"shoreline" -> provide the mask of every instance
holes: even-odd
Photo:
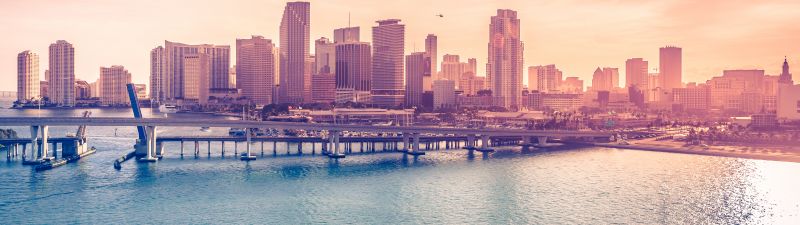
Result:
[[[680,142],[675,142],[669,141],[662,144],[660,141],[658,145],[651,143],[631,143],[627,145],[621,144],[593,143],[587,143],[588,145],[600,147],[605,147],[634,150],[687,154],[737,158],[789,162],[800,163],[800,150],[795,149],[794,151],[774,150],[777,148],[784,148],[792,146],[781,147],[775,146],[727,146],[713,145],[706,148],[697,146],[687,147],[682,146]]]

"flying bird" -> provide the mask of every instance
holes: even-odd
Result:
[[[439,15],[435,15],[441,18],[445,17],[444,16],[443,14],[437,14]]]

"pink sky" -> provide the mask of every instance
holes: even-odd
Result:
[[[525,45],[525,65],[555,64],[568,76],[579,76],[589,85],[592,73],[597,66],[618,67],[623,80],[625,59],[641,57],[649,61],[651,69],[658,66],[658,48],[665,45],[676,45],[683,48],[684,81],[704,81],[709,77],[719,75],[723,69],[764,68],[768,74],[779,74],[784,55],[788,56],[794,72],[800,67],[800,1],[786,0],[744,1],[740,0],[683,0],[661,1],[616,0],[581,1],[573,0],[544,1],[534,0],[500,0],[496,1],[454,0],[367,1],[363,0],[312,1],[312,40],[323,36],[331,38],[333,29],[346,26],[348,11],[352,17],[352,26],[361,26],[362,41],[370,41],[371,29],[376,19],[399,18],[406,24],[406,53],[423,50],[425,34],[433,33],[439,36],[439,54],[457,54],[464,58],[477,58],[480,72],[485,69],[489,17],[500,7],[519,11]],[[193,44],[205,43],[235,46],[235,38],[247,38],[252,34],[261,35],[277,43],[279,25],[285,1],[243,0],[239,1],[91,0],[41,0],[37,1],[0,1],[0,28],[4,34],[0,46],[0,70],[8,80],[16,80],[16,55],[23,50],[31,50],[40,55],[41,79],[47,66],[47,46],[60,38],[68,41],[76,47],[76,72],[78,79],[93,81],[98,78],[100,66],[123,65],[131,72],[135,83],[147,83],[149,76],[149,51],[167,40]],[[1,82],[0,90],[16,90],[16,82]],[[795,72],[795,80],[800,80],[800,72]],[[441,12],[445,18],[435,17]]]

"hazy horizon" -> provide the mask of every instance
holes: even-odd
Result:
[[[625,59],[644,58],[651,68],[658,68],[658,48],[668,45],[683,47],[683,82],[702,82],[711,77],[721,75],[723,69],[764,69],[769,75],[778,75],[784,56],[788,56],[793,71],[800,65],[800,27],[794,24],[800,20],[800,2],[777,0],[759,2],[714,0],[700,2],[684,0],[652,2],[621,0],[575,1],[417,1],[361,1],[349,0],[315,1],[311,0],[311,48],[313,53],[313,41],[321,37],[332,38],[333,29],[348,26],[348,12],[351,17],[350,26],[361,26],[361,40],[371,42],[371,28],[378,19],[399,18],[406,27],[406,53],[424,50],[424,38],[429,32],[438,35],[439,59],[445,54],[458,54],[464,60],[475,57],[478,61],[478,75],[484,75],[487,52],[489,18],[499,9],[510,9],[518,11],[525,48],[525,66],[554,64],[568,76],[577,76],[590,86],[592,73],[596,67],[619,67],[621,83],[624,79]],[[48,45],[58,40],[66,40],[75,46],[75,77],[92,82],[99,76],[99,67],[122,65],[132,74],[134,82],[149,84],[149,53],[152,48],[164,44],[164,40],[193,44],[231,45],[231,65],[235,65],[235,39],[259,35],[278,43],[278,28],[286,1],[231,1],[222,3],[208,0],[190,1],[116,1],[82,0],[69,2],[48,0],[35,2],[9,1],[0,2],[0,26],[8,28],[0,47],[0,70],[16,79],[16,57],[19,52],[31,50],[40,56],[40,79],[44,80],[44,71],[47,67]],[[16,82],[0,83],[0,90],[16,90]],[[795,80],[800,80],[795,71]]]

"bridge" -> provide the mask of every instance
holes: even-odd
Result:
[[[133,126],[144,128],[139,139],[142,143],[137,143],[135,154],[142,161],[149,162],[156,161],[163,150],[160,142],[169,141],[232,141],[230,137],[203,138],[177,137],[168,137],[160,141],[156,134],[157,127],[218,127],[243,128],[246,132],[245,136],[240,138],[247,143],[245,153],[241,155],[242,160],[254,160],[256,155],[251,155],[250,143],[254,141],[264,141],[252,134],[252,129],[261,129],[265,128],[299,130],[328,131],[327,138],[315,138],[327,142],[323,146],[323,151],[329,152],[329,157],[336,158],[343,158],[344,154],[340,151],[340,143],[343,137],[342,131],[387,134],[391,134],[398,137],[403,142],[402,152],[413,155],[423,155],[424,151],[420,151],[420,138],[427,139],[431,136],[443,138],[457,136],[465,139],[464,143],[466,149],[484,152],[492,151],[489,145],[489,140],[493,137],[509,137],[521,140],[520,145],[532,145],[531,141],[535,138],[540,145],[546,144],[548,138],[607,138],[613,135],[607,132],[593,131],[553,130],[537,130],[482,128],[482,129],[417,126],[389,126],[310,123],[263,121],[225,120],[205,120],[174,118],[80,117],[49,117],[45,118],[27,117],[2,117],[0,121],[0,126],[31,126],[31,139],[27,142],[34,145],[38,143],[47,143],[47,131],[49,126]],[[43,153],[39,156],[47,156],[47,145],[39,144],[37,151]],[[477,146],[480,140],[481,147]]]

